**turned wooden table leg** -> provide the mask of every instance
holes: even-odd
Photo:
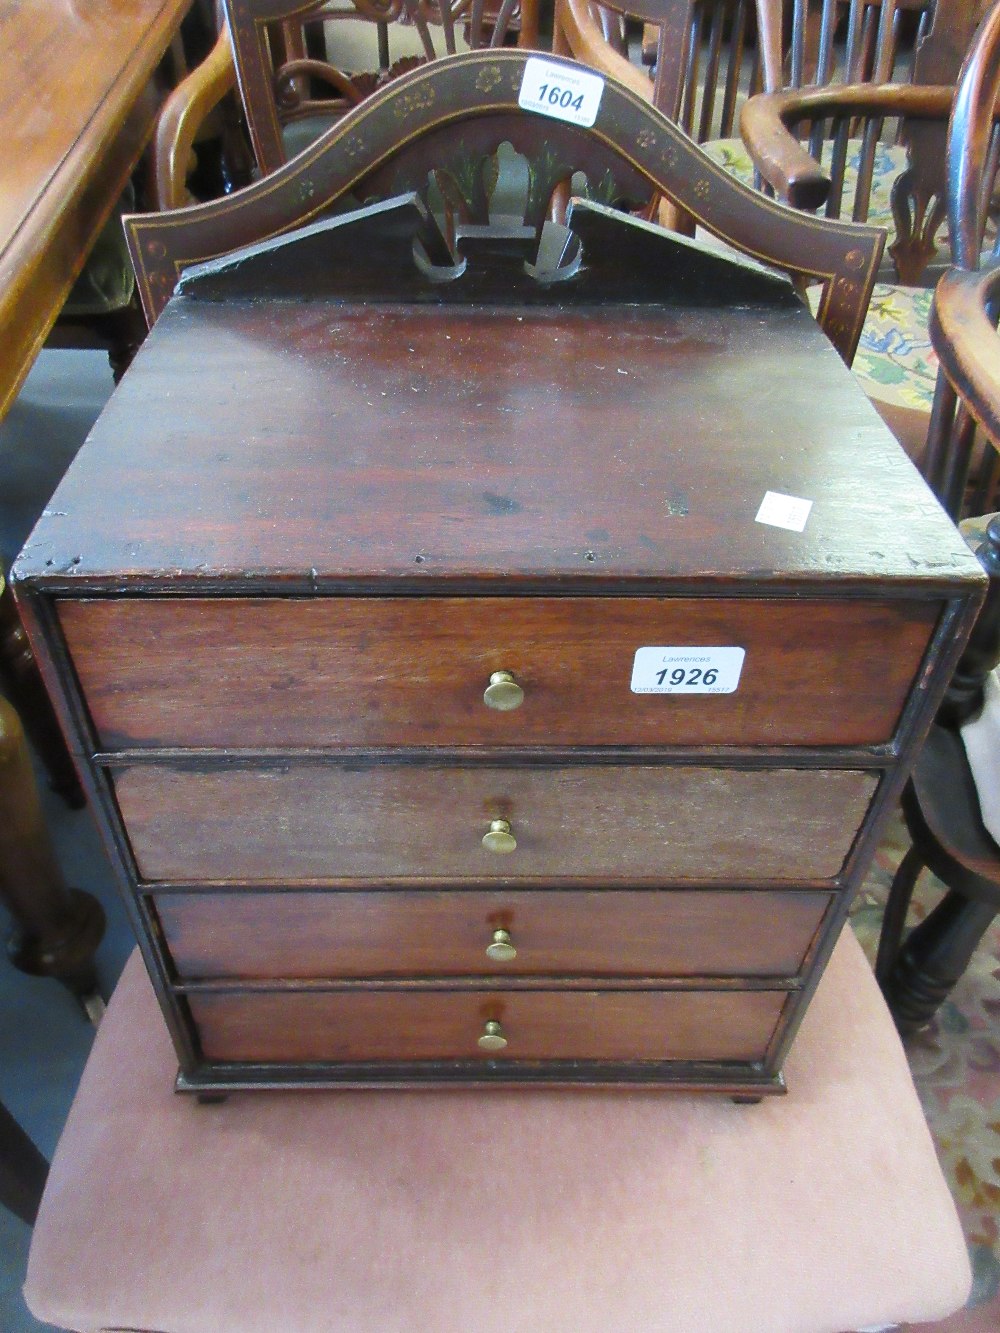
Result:
[[[73,808],[82,808],[85,798],[32,653],[9,588],[0,575],[0,689],[15,707],[36,751],[45,767],[52,787]]]
[[[912,930],[899,952],[891,972],[883,981],[883,991],[901,1034],[910,1032],[928,1024],[965,971],[980,940],[997,913],[996,905],[964,897],[951,889],[932,912]]]
[[[49,1169],[47,1161],[33,1142],[2,1103],[0,1103],[0,1203],[29,1225],[34,1225]]]
[[[104,912],[92,895],[66,886],[52,849],[43,818],[24,733],[15,710],[0,696],[0,896],[14,918],[15,928],[8,950],[15,965],[27,974],[57,978],[80,997],[89,1011],[96,992],[95,952],[104,932]]]

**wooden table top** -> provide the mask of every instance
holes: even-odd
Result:
[[[0,418],[4,415],[54,321],[96,235],[108,215],[150,133],[160,99],[149,82],[191,1],[183,0],[0,0],[0,141],[5,145],[0,187]]]

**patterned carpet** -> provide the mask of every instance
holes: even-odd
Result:
[[[929,1028],[907,1040],[908,1058],[918,1092],[961,1218],[974,1271],[974,1288],[968,1309],[943,1323],[927,1326],[943,1333],[974,1333],[1000,1330],[1000,917],[987,934],[970,967]],[[852,910],[852,924],[871,961],[874,957],[882,913],[893,875],[909,843],[905,829],[899,820],[888,831]],[[943,893],[942,885],[926,871],[919,881],[911,911],[911,923],[930,911]]]

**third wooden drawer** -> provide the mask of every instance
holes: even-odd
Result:
[[[788,890],[498,891],[255,892],[242,890],[155,895],[155,909],[167,945],[180,978],[306,979],[311,978],[455,976],[743,976],[791,978],[799,974],[832,898],[830,893]],[[508,943],[497,953],[497,932],[504,932]]]

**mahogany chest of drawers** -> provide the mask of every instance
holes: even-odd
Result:
[[[16,566],[16,587],[37,653],[76,749],[179,1053],[179,1087],[623,1084],[707,1088],[750,1097],[781,1089],[781,1064],[982,594],[978,566],[787,285],[756,276],[727,303],[678,299],[651,286],[645,301],[576,301],[564,293],[355,303],[317,292],[270,299],[250,263],[223,296],[195,274],[171,301],[46,512]]]

